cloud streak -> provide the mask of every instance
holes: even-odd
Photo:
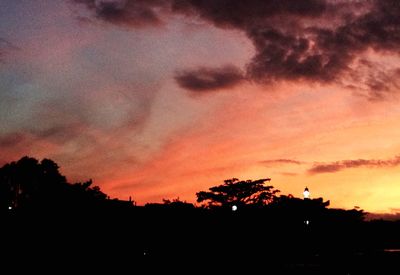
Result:
[[[175,78],[179,86],[188,90],[195,92],[199,92],[212,91],[222,89],[231,88],[235,86],[244,80],[242,72],[237,68],[231,65],[227,65],[219,68],[206,68],[202,67],[197,69],[191,70],[185,70],[178,72]]]
[[[298,175],[298,173],[288,172],[281,172],[280,174],[284,176],[286,176],[293,177]]]
[[[400,165],[400,156],[397,156],[392,159],[382,160],[367,159],[345,160],[334,162],[322,164],[316,164],[311,168],[307,172],[312,175],[324,173],[335,173],[346,169],[355,168],[366,167],[377,168],[392,167]]]
[[[297,160],[287,159],[274,159],[270,160],[266,160],[260,161],[260,164],[267,165],[267,166],[272,165],[292,164],[299,165],[303,164],[303,162]]]

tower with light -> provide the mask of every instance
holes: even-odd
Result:
[[[303,193],[304,199],[309,199],[310,195],[310,194],[309,190],[306,186]]]

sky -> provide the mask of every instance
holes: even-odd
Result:
[[[286,195],[301,197],[305,186],[309,188],[311,197],[329,199],[332,207],[351,209],[357,206],[369,212],[394,214],[400,211],[400,3],[396,0],[165,0],[1,0],[0,6],[0,166],[26,155],[40,159],[49,158],[57,162],[71,183],[90,179],[111,197],[123,199],[133,198],[139,205],[175,198],[195,203],[197,193],[231,178],[248,179],[272,178],[270,184]]]

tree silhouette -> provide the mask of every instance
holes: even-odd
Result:
[[[9,208],[22,208],[35,205],[44,204],[57,199],[65,190],[68,186],[67,185],[66,178],[59,173],[59,168],[57,164],[51,160],[47,159],[44,159],[40,162],[34,158],[24,157],[16,162],[12,162],[3,166],[0,170],[0,179],[1,199],[0,205]]]
[[[224,184],[209,188],[210,191],[201,191],[196,194],[198,203],[205,202],[208,207],[214,207],[218,206],[223,207],[231,207],[235,205],[237,207],[246,205],[261,206],[268,204],[276,198],[275,194],[281,191],[274,189],[274,186],[268,186],[264,185],[266,181],[270,181],[271,179],[264,179],[240,181],[240,180],[236,178],[224,180]]]
[[[53,161],[49,159],[44,159],[41,161],[26,156],[15,162],[9,163],[0,168],[0,205],[1,209],[27,209],[42,208],[79,207],[86,206],[105,201],[107,197],[98,186],[91,187],[93,181],[89,180],[88,182],[71,184],[67,182],[66,177],[59,172],[59,166]]]
[[[163,205],[171,209],[180,210],[190,210],[195,208],[195,206],[191,203],[186,202],[188,201],[183,201],[178,197],[176,198],[171,200],[169,199],[163,199]]]

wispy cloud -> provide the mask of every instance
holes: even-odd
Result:
[[[270,160],[263,160],[258,163],[268,166],[276,165],[291,164],[299,165],[304,163],[304,162],[296,160],[290,159],[274,159]]]
[[[297,176],[298,174],[299,173],[287,172],[281,172],[280,174],[284,176],[292,176],[290,177],[294,176]]]
[[[316,174],[325,173],[334,173],[343,170],[351,168],[368,167],[380,168],[381,167],[392,167],[400,165],[400,156],[397,156],[392,159],[382,160],[369,159],[345,160],[328,163],[316,164],[311,168],[307,172],[312,175]]]
[[[196,92],[200,92],[217,90],[226,88],[230,88],[238,84],[244,80],[243,73],[237,68],[231,65],[227,65],[219,68],[199,68],[192,70],[185,70],[178,72],[175,78],[178,84],[183,88]]]

